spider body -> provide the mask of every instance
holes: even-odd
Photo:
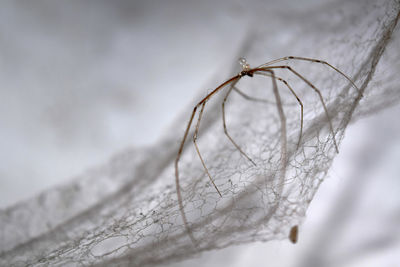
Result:
[[[239,75],[241,77],[239,78],[246,76],[253,77],[254,75],[253,73],[255,72],[252,70],[242,70]]]

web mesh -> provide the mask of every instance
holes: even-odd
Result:
[[[194,256],[200,252],[248,242],[273,240],[286,238],[291,227],[304,221],[307,208],[320,184],[323,180],[336,154],[331,131],[319,97],[312,88],[286,70],[280,70],[275,74],[288,82],[304,104],[304,125],[301,145],[297,147],[300,128],[300,106],[287,88],[278,81],[279,91],[286,120],[283,125],[279,115],[270,77],[259,76],[243,78],[236,86],[251,97],[266,99],[268,103],[247,100],[233,91],[227,101],[226,116],[228,130],[234,140],[256,164],[256,167],[236,149],[224,134],[222,124],[221,104],[226,92],[226,88],[207,103],[199,131],[198,144],[203,158],[223,197],[220,197],[206,175],[190,139],[185,146],[179,165],[184,210],[196,245],[189,238],[179,210],[174,181],[174,164],[179,140],[185,126],[186,119],[174,126],[173,131],[154,147],[122,153],[102,167],[88,172],[74,182],[46,192],[35,198],[0,212],[1,266],[55,266],[84,265],[151,266]],[[290,54],[323,59],[337,67],[353,79],[360,89],[356,90],[340,75],[322,64],[306,62],[286,61],[278,64],[289,65],[313,83],[321,91],[332,122],[336,141],[340,143],[344,136],[344,131],[359,103],[376,95],[383,99],[386,88],[383,80],[379,92],[368,86],[383,52],[389,41],[399,16],[399,1],[364,1],[362,6],[356,1],[345,1],[339,8],[336,3],[296,14],[282,12],[279,20],[258,20],[251,24],[257,26],[242,51],[250,63],[261,64],[260,58],[276,58]],[[282,27],[298,22],[302,22],[283,31]],[[286,138],[282,138],[282,125],[286,126]],[[388,68],[389,76],[396,73],[396,68]],[[257,12],[263,13],[267,7],[259,6]],[[369,109],[361,104],[364,109],[360,114],[366,114]],[[389,91],[398,97],[398,89]],[[388,65],[400,61],[392,60]]]

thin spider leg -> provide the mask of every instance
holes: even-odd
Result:
[[[277,104],[273,101],[269,101],[271,100],[264,99],[253,97],[247,94],[242,91],[237,87],[236,86],[232,89],[236,92],[241,96],[247,100],[251,101],[264,103],[269,104]],[[275,78],[281,81],[281,79],[276,76],[275,77]],[[291,104],[281,104],[285,106],[288,105],[293,105]],[[268,76],[267,74],[266,76]],[[270,75],[269,77],[271,77]]]
[[[203,166],[211,182],[220,196],[221,198],[222,196],[222,195],[213,180],[205,163],[202,157],[199,149],[197,143],[197,137],[201,120],[204,109],[206,102],[205,100],[202,104],[198,119],[193,137],[193,142],[195,146],[197,152]]]
[[[300,106],[301,110],[301,116],[300,131],[296,149],[298,149],[299,148],[302,137],[303,125],[303,104],[302,102],[293,89],[288,83],[287,81],[279,77],[275,76],[275,78],[285,84],[286,86],[294,96],[298,102]],[[268,73],[258,73],[258,74],[267,76],[271,77],[272,76]]]
[[[185,131],[184,136],[181,142],[175,162],[175,180],[177,196],[178,200],[179,208],[184,225],[189,236],[193,244],[197,247],[197,242],[193,235],[190,227],[189,227],[183,204],[179,180],[179,169],[178,164],[183,151],[184,146],[189,132],[195,115],[197,110],[200,105],[203,105],[202,110],[203,111],[205,103],[210,98],[225,86],[230,83],[240,78],[240,75],[235,75],[237,76],[232,77],[217,87],[199,102],[194,108],[191,115]],[[205,163],[201,158],[203,164]],[[217,192],[220,193],[218,190],[217,188]]]
[[[178,163],[182,153],[184,145],[188,135],[192,122],[198,108],[199,104],[194,107],[194,108],[191,115],[182,140],[178,151],[177,157],[175,161],[175,179],[176,189],[181,216],[187,232],[192,242],[192,243],[196,245],[197,243],[188,224],[188,223],[184,210],[183,204],[180,187],[179,180],[179,174]]]
[[[235,87],[236,81],[228,90],[226,94],[222,103],[222,112],[223,124],[224,132],[225,134],[234,146],[238,149],[240,153],[244,156],[255,166],[256,166],[256,164],[240,147],[233,139],[228,132],[226,125],[225,112],[225,103],[229,95]]]
[[[312,83],[299,73],[289,66],[268,66],[268,67],[263,68],[267,70],[275,68],[278,69],[278,68],[283,69],[287,69],[290,71],[302,80],[312,88],[318,94],[327,118],[330,129],[331,132],[333,136],[333,140],[335,148],[337,153],[339,153],[338,147],[336,141],[335,135],[329,113],[328,112],[326,105],[324,101],[321,93],[319,89],[315,87]]]
[[[291,56],[287,56],[277,59],[276,59],[261,65],[258,67],[256,68],[261,68],[269,66],[269,65],[284,61],[293,60],[299,60],[306,61],[323,64],[329,67],[337,72],[344,77],[351,83],[352,87],[356,89],[358,93],[362,94],[360,90],[355,84],[352,79],[351,79],[345,74],[337,68],[325,61],[317,59],[303,57]]]
[[[183,204],[179,180],[179,168],[178,166],[180,158],[182,154],[185,143],[193,121],[193,119],[199,106],[202,105],[215,94],[225,86],[230,83],[240,78],[240,75],[235,75],[237,76],[232,77],[217,87],[199,102],[194,108],[191,115],[184,134],[183,138],[181,142],[175,162],[175,179],[176,189],[179,207],[181,215],[183,221],[188,234],[193,244],[197,247],[197,243],[188,224],[187,218],[185,214]]]
[[[241,91],[240,89],[235,86],[233,86],[233,90],[235,91],[241,96],[247,100],[251,101],[260,102],[271,104],[276,104],[271,101],[265,99],[261,99],[250,96]]]
[[[263,71],[269,72],[271,75],[273,86],[273,92],[275,96],[277,107],[278,112],[281,123],[281,160],[280,179],[278,184],[279,186],[277,194],[277,196],[280,196],[283,189],[284,181],[286,175],[287,159],[287,137],[286,122],[286,118],[284,113],[282,104],[275,77],[274,71],[270,69],[266,69]],[[260,74],[259,72],[255,72],[255,74]]]

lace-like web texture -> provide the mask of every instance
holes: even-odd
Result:
[[[175,189],[173,162],[176,156],[177,144],[187,121],[182,121],[173,133],[153,148],[121,154],[103,167],[90,172],[72,184],[47,192],[30,201],[0,212],[1,233],[1,251],[0,266],[110,265],[127,266],[151,266],[190,257],[202,251],[248,242],[273,240],[286,238],[290,228],[304,221],[307,208],[329,168],[336,153],[327,118],[317,94],[310,87],[287,71],[282,69],[275,74],[287,81],[297,93],[304,105],[304,127],[301,145],[296,147],[300,128],[300,107],[294,97],[282,83],[277,81],[286,118],[287,136],[287,164],[282,164],[281,137],[281,125],[272,89],[271,78],[262,76],[243,78],[237,85],[245,94],[268,100],[268,103],[249,101],[233,91],[227,102],[226,115],[228,130],[235,141],[257,165],[251,164],[229,141],[224,134],[222,124],[221,103],[226,91],[222,92],[207,103],[199,131],[198,144],[206,165],[222,194],[222,199],[210,183],[199,160],[190,138],[185,147],[180,163],[181,184],[184,209],[198,246],[194,247],[187,234],[179,211]],[[267,57],[273,59],[282,55],[281,51],[291,51],[291,55],[319,57],[337,67],[355,81],[361,91],[357,92],[343,77],[325,66],[316,63],[289,61],[281,63],[292,67],[319,88],[326,102],[337,142],[341,142],[346,127],[361,98],[361,93],[368,95],[367,86],[395,26],[399,10],[398,1],[385,1],[379,8],[369,1],[362,7],[356,2],[345,2],[345,7],[322,9],[305,19],[301,28],[292,27],[285,32],[289,35],[281,39],[282,32],[273,26],[283,21],[271,22],[268,30],[258,27],[249,47],[244,53],[253,67]],[[326,17],[338,18],[328,25],[324,22]],[[284,25],[296,20],[295,14]]]

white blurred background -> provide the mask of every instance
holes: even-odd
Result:
[[[0,207],[4,207],[34,195],[51,186],[64,182],[91,166],[104,162],[112,155],[129,146],[141,146],[151,144],[162,135],[163,129],[171,124],[177,113],[184,110],[197,91],[220,68],[230,62],[243,38],[245,22],[240,16],[240,6],[236,7],[237,18],[216,15],[223,6],[204,2],[185,4],[178,1],[145,3],[128,1],[53,2],[49,1],[10,1],[3,4],[0,10],[1,52],[0,56],[1,104],[0,120],[1,128]]]
[[[206,1],[59,1],[4,1],[0,10],[0,208],[7,207],[69,180],[91,167],[104,163],[113,155],[126,148],[151,145],[165,134],[165,130],[180,113],[190,110],[190,104],[200,90],[205,92],[210,88],[203,88],[222,69],[225,73],[232,68],[232,62],[236,62],[237,54],[251,26],[257,21],[257,14],[252,16],[250,3],[239,1],[222,2]],[[322,185],[308,211],[308,215],[300,230],[299,243],[295,246],[286,241],[250,244],[207,253],[198,258],[170,266],[324,266],[330,259],[333,266],[400,266],[400,260],[400,216],[400,124],[398,120],[400,108],[395,106],[377,114],[357,121],[349,127],[329,175]],[[271,9],[270,16],[278,16],[279,12],[288,9],[301,11],[338,2],[333,0],[321,1],[309,0],[295,7],[290,1],[263,4]],[[324,251],[324,259],[318,259],[318,250]]]

